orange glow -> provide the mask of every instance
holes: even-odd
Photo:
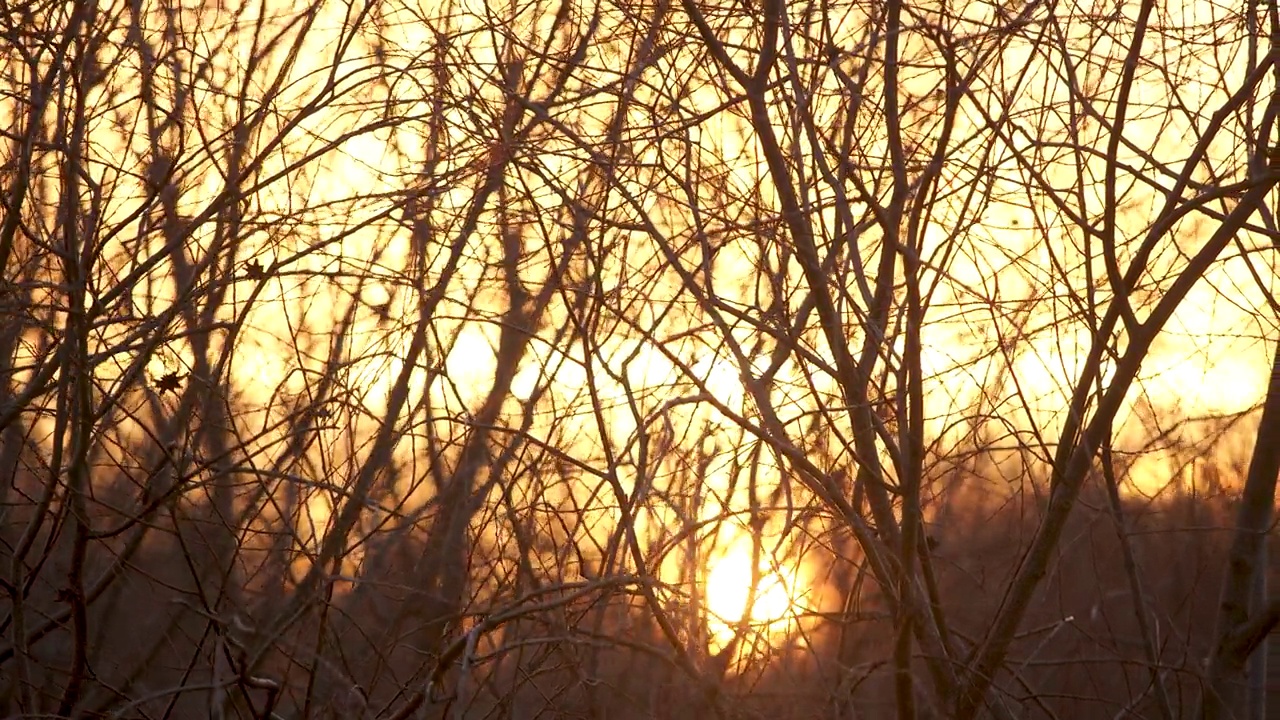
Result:
[[[796,602],[804,593],[804,584],[795,568],[772,564],[762,557],[753,579],[751,540],[743,533],[723,555],[709,564],[705,581],[706,604],[709,611],[708,627],[711,637],[712,650],[719,650],[731,642],[742,621],[746,620],[750,634],[759,634],[771,645],[783,640],[795,627]]]

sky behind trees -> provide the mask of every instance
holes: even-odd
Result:
[[[0,104],[11,122],[2,139],[0,466],[5,476],[0,664],[8,713],[393,717],[545,705],[556,712],[602,714],[629,652],[668,668],[672,700],[691,713],[721,712],[787,667],[808,674],[821,707],[912,717],[1067,713],[1061,676],[1028,668],[1044,611],[1062,628],[1082,610],[1050,592],[1067,578],[1081,516],[1104,518],[1116,549],[1094,566],[1136,639],[1110,656],[1124,689],[1093,683],[1090,712],[1140,706],[1152,716],[1261,717],[1260,695],[1245,690],[1244,661],[1280,615],[1259,582],[1279,460],[1270,456],[1274,311],[1276,11],[1212,3],[680,2],[421,3],[23,3],[0,19]],[[1242,514],[1219,513],[1211,574],[1193,584],[1217,624],[1193,632],[1153,577],[1134,529],[1151,508],[1196,499],[1209,473]],[[977,597],[947,584],[969,562],[954,508],[1019,528]],[[555,700],[536,677],[550,666],[569,675]],[[658,715],[656,694],[631,705]]]

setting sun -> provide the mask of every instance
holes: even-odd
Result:
[[[709,625],[714,641],[720,645],[727,643],[745,613],[753,631],[783,634],[791,624],[792,607],[798,586],[796,573],[788,568],[772,567],[763,558],[760,564],[759,581],[752,599],[752,585],[753,581],[751,549],[747,546],[733,548],[728,554],[709,568],[706,584],[706,602],[711,614]]]

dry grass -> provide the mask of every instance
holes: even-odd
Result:
[[[228,684],[239,717],[260,717],[269,702],[280,717],[389,717],[410,705],[439,669],[432,699],[422,704],[429,717],[705,718],[715,702],[732,718],[887,718],[892,715],[892,621],[879,608],[875,584],[864,584],[856,618],[829,613],[807,623],[805,632],[751,656],[717,680],[711,654],[685,636],[689,663],[698,668],[702,682],[691,680],[632,585],[560,587],[505,605],[510,616],[489,617],[475,601],[463,618],[433,615],[437,602],[414,589],[414,578],[429,559],[416,535],[389,536],[367,547],[360,583],[332,582],[328,602],[297,623],[269,633],[250,617],[220,618],[202,607],[188,568],[211,566],[198,521],[177,532],[153,536],[119,580],[91,606],[95,664],[85,708],[129,708],[118,717],[194,717],[206,714],[215,668],[239,668]],[[1123,561],[1122,544],[1104,493],[1096,483],[1082,500],[998,684],[998,696],[1015,717],[1155,717],[1151,674]],[[1194,708],[1211,631],[1233,507],[1228,493],[1170,492],[1151,500],[1133,496],[1124,502],[1129,545],[1136,560],[1163,681],[1180,717]],[[1032,497],[994,505],[959,486],[931,518],[932,558],[947,620],[961,655],[979,641],[1037,520]],[[70,640],[56,627],[30,650],[37,692],[51,702],[60,693]],[[246,606],[267,606],[288,589],[264,562],[239,591]],[[27,605],[47,617],[59,610],[56,589],[37,581]],[[855,573],[831,572],[828,591],[847,592]],[[15,675],[5,673],[4,697],[14,692]],[[255,687],[253,678],[268,679],[281,688]],[[111,559],[98,553],[95,574]],[[926,717],[943,713],[923,706]]]

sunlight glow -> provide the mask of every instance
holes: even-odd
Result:
[[[753,631],[765,633],[771,637],[785,635],[791,624],[789,620],[800,583],[794,570],[783,567],[770,567],[765,559],[761,558],[759,582],[755,589],[754,601],[748,610],[752,587],[752,555],[750,543],[745,540],[734,545],[725,557],[711,564],[706,579],[706,602],[711,614],[709,626],[714,644],[722,647],[728,643],[745,612]]]

